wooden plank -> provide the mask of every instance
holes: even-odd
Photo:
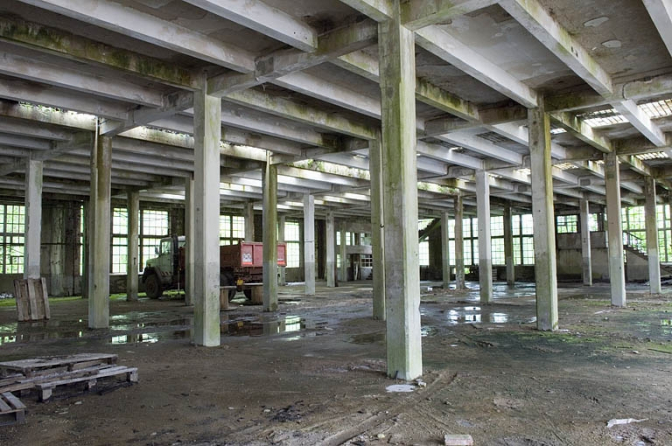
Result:
[[[25,281],[21,279],[14,280],[15,288],[15,296],[17,304],[17,308],[18,318],[19,321],[28,321],[30,317],[27,294],[28,294],[27,285]]]
[[[26,370],[43,369],[55,367],[88,361],[101,360],[111,363],[115,363],[119,357],[115,354],[95,354],[85,353],[66,356],[60,356],[36,358],[12,361],[0,362],[0,369],[13,370],[23,372]]]
[[[8,413],[13,411],[11,407],[1,398],[0,399],[0,413]]]
[[[12,406],[17,410],[25,410],[26,406],[15,396],[10,392],[7,392],[2,394],[2,395],[10,404]]]
[[[42,294],[44,310],[44,318],[46,319],[50,319],[50,311],[48,297],[48,293],[46,281],[46,278],[42,277],[40,280],[41,282],[42,290]]]
[[[22,304],[23,301],[21,297],[21,285],[20,280],[16,279],[18,280],[14,280],[14,292],[17,308],[17,317],[19,321],[23,321],[25,317],[24,312],[24,308]]]
[[[27,288],[28,292],[27,292],[29,308],[29,320],[36,320],[38,317],[38,310],[36,297],[35,282],[27,279]]]

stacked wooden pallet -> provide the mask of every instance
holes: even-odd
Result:
[[[10,392],[0,393],[0,426],[25,423],[25,416],[26,406],[16,397]]]
[[[49,304],[45,277],[39,279],[18,279],[14,280],[15,295],[17,308],[18,321],[30,321],[50,319],[50,313]]]
[[[0,363],[0,394],[4,395],[0,403],[0,424],[3,416],[14,414],[14,422],[22,422],[24,418],[25,406],[10,392],[28,392],[32,390],[37,390],[40,401],[45,401],[51,397],[55,387],[80,383],[84,383],[87,390],[94,387],[99,379],[118,376],[124,376],[128,382],[138,382],[137,368],[116,365],[117,355],[107,354],[79,354],[77,355],[30,359],[4,362]]]

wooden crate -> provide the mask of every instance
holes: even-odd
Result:
[[[8,425],[25,423],[25,414],[26,406],[16,397],[10,392],[5,392],[0,394],[0,425]]]
[[[46,281],[44,277],[39,279],[20,279],[14,280],[14,286],[18,317],[18,321],[33,321],[46,319],[50,319],[50,314],[47,290]]]

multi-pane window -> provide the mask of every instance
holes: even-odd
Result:
[[[502,238],[492,238],[492,265],[505,265],[504,239]]]
[[[220,245],[227,245],[236,244],[240,241],[245,239],[245,218],[241,216],[229,215],[220,215]]]
[[[23,273],[24,269],[25,213],[25,207],[21,205],[0,205],[0,229],[2,233],[0,236],[0,268],[3,274],[18,274]]]
[[[128,240],[127,236],[128,232],[128,213],[127,209],[121,208],[113,208],[112,231],[112,273],[125,273],[127,269]]]
[[[285,224],[285,242],[287,246],[287,268],[296,268],[300,267],[300,224],[297,222],[293,222],[287,221]]]
[[[145,264],[147,260],[156,257],[156,249],[160,244],[160,239],[168,236],[168,231],[169,217],[167,211],[147,210],[142,210],[140,221],[140,254],[141,258],[139,264],[141,267]]]
[[[558,234],[567,233],[574,233],[578,232],[578,215],[560,215],[556,217],[556,230]]]
[[[363,254],[365,255],[361,255],[360,262],[361,260],[361,267],[366,268],[374,267],[373,266],[373,262],[372,255]]]

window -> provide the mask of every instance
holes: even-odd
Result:
[[[574,233],[578,232],[578,215],[560,215],[556,217],[556,230],[558,234],[567,233]]]
[[[245,218],[241,216],[229,215],[220,215],[220,245],[227,245],[236,244],[245,239]]]
[[[491,237],[503,237],[504,233],[504,220],[503,216],[495,216],[491,218]]]
[[[361,267],[365,268],[369,268],[373,267],[373,262],[372,255],[369,255],[363,254],[360,259]]]
[[[0,230],[3,232],[0,235],[0,252],[1,272],[7,274],[20,274],[24,272],[24,252],[25,230],[25,207],[21,205],[0,205]]]
[[[300,267],[300,224],[297,222],[293,222],[287,221],[285,224],[285,241],[287,245],[287,268],[296,268]]]
[[[504,240],[503,238],[492,238],[492,265],[505,265]]]
[[[128,238],[127,240],[128,228],[128,213],[127,209],[121,208],[113,208],[112,229],[112,273],[125,273],[127,270]]]
[[[424,241],[420,243],[419,244],[419,265],[422,266],[429,266],[429,243],[428,241]]]
[[[141,210],[140,226],[140,260],[139,265],[144,265],[148,259],[156,257],[156,249],[160,243],[160,239],[168,236],[168,211],[145,210]]]
[[[599,231],[599,222],[600,214],[590,214],[589,217],[589,231],[594,232]]]

